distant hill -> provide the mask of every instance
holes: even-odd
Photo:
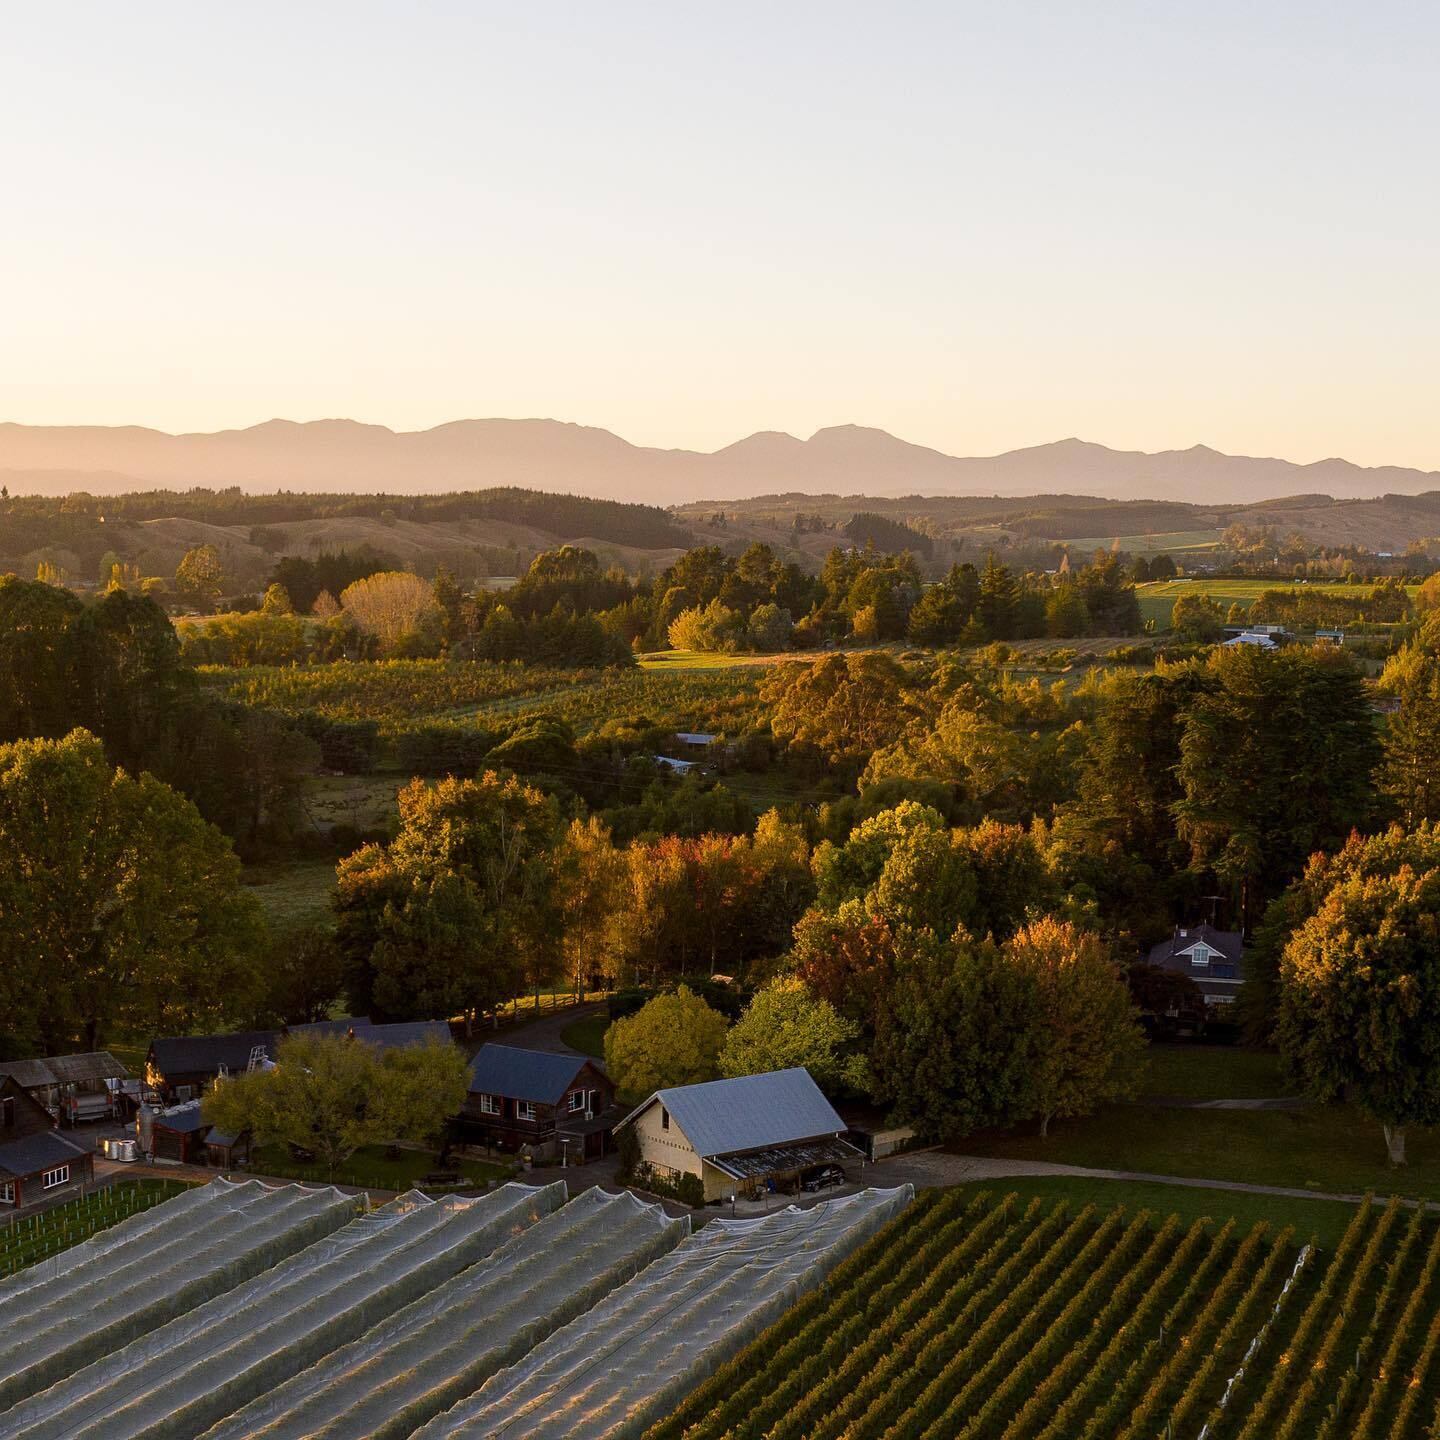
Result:
[[[1302,465],[1280,459],[1226,455],[1204,446],[1147,454],[1071,439],[988,457],[953,457],[868,427],[844,426],[822,429],[805,441],[780,432],[760,432],[713,453],[638,447],[603,429],[547,420],[478,419],[452,422],[426,431],[402,432],[342,419],[300,423],[276,419],[244,430],[175,435],[138,427],[37,427],[0,423],[0,480],[15,494],[52,494],[86,490],[98,496],[165,486],[413,495],[506,486],[665,505],[801,492],[861,496],[1008,496],[1067,493],[1115,499],[1238,505],[1298,496],[1349,499],[1440,490],[1440,473],[1393,467],[1364,468],[1338,458]]]

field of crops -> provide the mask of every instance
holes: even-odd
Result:
[[[561,717],[581,735],[609,721],[644,717],[654,723],[698,730],[733,730],[741,727],[755,707],[755,689],[764,672],[761,666],[731,666],[716,670],[556,670],[505,663],[422,661],[345,662],[309,667],[261,667],[206,670],[206,682],[228,699],[290,715],[317,714],[336,721],[376,721],[386,736],[429,724],[482,725],[545,716]]]
[[[1361,1206],[1333,1254],[1261,1224],[1242,1236],[1232,1224],[1157,1222],[1150,1214],[980,1196],[933,1191],[838,1268],[827,1287],[802,1301],[645,1435],[647,1440],[986,1440],[1315,1440],[1396,1440],[1435,1435],[1440,1415],[1440,1220],[1417,1209]]]
[[[182,1181],[136,1181],[107,1186],[58,1206],[24,1217],[16,1217],[0,1227],[0,1278],[13,1273],[83,1241],[99,1231],[170,1198],[188,1188]]]

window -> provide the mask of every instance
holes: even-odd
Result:
[[[0,1103],[0,1128],[9,1129],[13,1127],[15,1122],[15,1102],[13,1097],[5,1097]]]
[[[1198,967],[1207,965],[1213,953],[1210,948],[1202,943],[1195,946],[1191,952],[1192,965]]]
[[[661,1109],[661,1123],[662,1129],[667,1131],[670,1127],[670,1117],[667,1109],[662,1104]]]
[[[0,1181],[0,1204],[7,1204],[11,1205],[15,1204],[14,1185],[12,1181]]]
[[[480,1099],[480,1110],[484,1114],[497,1116],[501,1114],[501,1104],[498,1097],[490,1094],[481,1094]]]
[[[42,1188],[47,1190],[68,1183],[70,1178],[70,1165],[64,1165],[42,1172]]]
[[[531,1102],[520,1100],[516,1102],[516,1119],[524,1121],[534,1121],[536,1117],[535,1105]]]
[[[585,1111],[587,1107],[586,1098],[586,1091],[578,1090],[570,1093],[568,1099],[568,1107],[571,1114]]]

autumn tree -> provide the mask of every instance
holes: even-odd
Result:
[[[220,596],[225,578],[223,563],[218,550],[213,545],[206,544],[187,550],[179,563],[175,573],[175,588],[182,598],[202,609],[211,609]]]
[[[719,1057],[727,1026],[726,1019],[686,986],[682,985],[674,992],[656,996],[633,1015],[616,1021],[605,1033],[604,1045],[606,1069],[621,1093],[639,1098],[658,1089],[703,1082],[717,1077]]]
[[[761,683],[760,694],[776,737],[811,746],[837,763],[861,764],[871,752],[892,740],[914,713],[907,691],[908,678],[903,668],[886,653],[869,653],[860,655],[832,656],[807,664],[775,665]]]
[[[298,1033],[283,1038],[277,1048],[274,1068],[231,1077],[217,1084],[202,1101],[205,1121],[235,1135],[249,1131],[259,1143],[281,1143],[316,1155],[331,1176],[359,1148],[400,1140],[428,1143],[464,1103],[469,1076],[463,1053],[454,1045],[436,1044],[384,1050],[357,1037]]]
[[[1352,876],[1333,887],[1319,908],[1292,936],[1281,957],[1278,1038],[1287,1062],[1310,1094],[1325,1102],[1348,1097],[1382,1126],[1391,1164],[1404,1164],[1406,1128],[1440,1123],[1440,869],[1415,870],[1407,866],[1388,876]]]
[[[1050,1120],[1092,1113],[1099,1105],[1134,1095],[1137,1086],[1140,1062],[1146,1043],[1123,979],[1101,938],[1068,922],[1045,916],[1020,930],[1003,946],[1003,961],[1031,978],[1038,1012],[1038,1033],[1028,1106],[1039,1119],[1039,1135],[1047,1136]]]
[[[111,766],[98,739],[78,730],[62,740],[21,742],[0,748],[0,1011],[3,1025],[56,1054],[77,1046],[93,1051],[120,1027],[144,1034],[221,1028],[251,1013],[257,999],[264,926],[258,904],[241,883],[240,866],[227,841],[188,801],[148,774],[135,778]]]
[[[388,654],[397,650],[405,640],[418,634],[427,621],[432,623],[437,643],[443,624],[430,586],[417,576],[403,571],[374,573],[347,586],[340,596],[340,604],[366,635],[371,637],[382,652]]]
[[[560,915],[560,946],[566,975],[577,995],[588,987],[596,975],[618,978],[627,874],[626,857],[613,846],[608,828],[595,815],[586,820],[575,819],[570,824],[556,858],[556,894]]]
[[[796,1067],[805,1067],[822,1088],[864,1088],[869,1079],[863,1058],[854,1051],[860,1027],[842,1017],[829,1002],[813,994],[800,978],[783,975],[759,990],[724,1039],[719,1058],[720,1074],[730,1078]]]

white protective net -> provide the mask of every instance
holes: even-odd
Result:
[[[475,1396],[452,1407],[417,1432],[427,1440],[615,1440],[638,1436],[801,1296],[817,1286],[837,1264],[913,1199],[913,1187],[881,1191],[870,1190],[801,1210],[792,1208],[758,1220],[716,1220],[538,1346],[524,1359],[490,1379]]]
[[[447,1407],[474,1393],[492,1374],[519,1359],[559,1327],[584,1312],[687,1236],[690,1225],[628,1195],[590,1190],[546,1218],[494,1254],[207,1432],[205,1440],[401,1440]]]
[[[356,1202],[333,1188],[267,1187],[255,1181],[236,1183],[220,1180],[120,1224],[104,1236],[78,1246],[46,1263],[0,1284],[0,1412],[192,1310],[339,1229],[356,1214]],[[7,1415],[0,1415],[0,1435],[14,1435]]]
[[[226,1290],[200,1307],[80,1370],[0,1417],[0,1432],[9,1440],[57,1440],[61,1437],[115,1440],[191,1437],[292,1377],[488,1255],[564,1203],[564,1185],[539,1188],[509,1184],[482,1198],[433,1201],[413,1192],[351,1222],[260,1275]]]

